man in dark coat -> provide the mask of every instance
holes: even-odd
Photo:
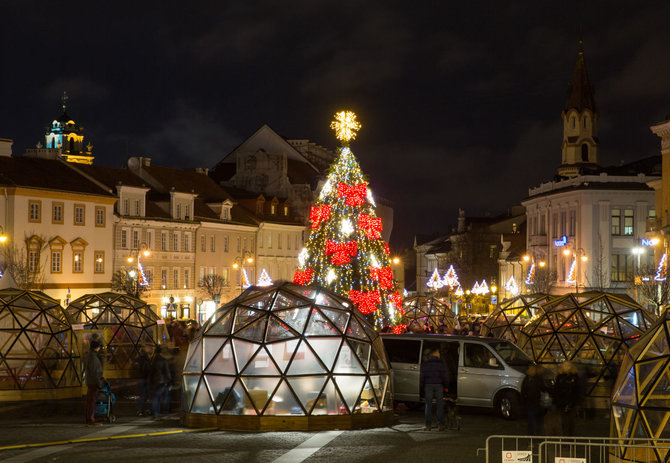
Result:
[[[138,396],[136,404],[136,410],[137,416],[144,416],[145,408],[146,403],[149,398],[149,388],[151,368],[151,361],[145,347],[142,347],[135,362],[136,371],[138,383]]]
[[[90,342],[90,347],[85,359],[85,373],[87,389],[87,393],[85,401],[85,421],[88,426],[101,426],[101,423],[96,423],[94,416],[96,398],[100,388],[104,387],[103,369],[99,356],[99,352],[101,348],[101,344],[94,340]]]
[[[554,388],[554,405],[560,414],[562,431],[562,435],[567,436],[574,436],[575,424],[576,415],[582,399],[582,389],[581,381],[577,373],[577,369],[573,363],[569,361],[565,361],[559,367],[559,374],[556,376]]]
[[[154,418],[158,418],[163,409],[166,413],[169,409],[169,402],[170,398],[169,389],[172,379],[171,369],[167,359],[161,355],[162,351],[162,347],[160,345],[156,347],[151,369],[151,383],[153,392],[152,405],[152,414]]]
[[[522,386],[521,394],[525,404],[527,415],[527,429],[528,435],[542,435],[542,422],[546,409],[542,399],[543,393],[549,394],[550,390],[545,381],[543,369],[539,365],[533,364],[528,367]]]
[[[438,427],[440,431],[444,430],[444,410],[443,391],[449,384],[448,370],[440,358],[440,352],[438,348],[430,351],[428,359],[422,363],[420,374],[420,389],[424,390],[426,403],[425,410],[425,430],[430,430],[432,427],[432,403],[434,397],[436,399]]]

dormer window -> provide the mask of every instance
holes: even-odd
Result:
[[[222,219],[225,220],[230,220],[230,212],[228,208],[223,208],[222,213]]]
[[[176,206],[176,217],[177,219],[181,219],[181,206],[182,205],[178,204]]]
[[[276,207],[273,203],[271,206],[271,214],[274,215],[276,214]]]
[[[256,212],[258,215],[262,215],[263,211],[263,203],[259,201],[260,202],[257,202]]]
[[[189,220],[191,216],[190,211],[190,205],[185,205],[185,220]]]
[[[289,213],[289,207],[285,205],[284,208],[284,216],[288,217]]]

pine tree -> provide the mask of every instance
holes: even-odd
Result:
[[[355,138],[356,131],[361,128],[354,113],[342,111],[336,114],[336,120],[331,125],[343,146],[338,149],[339,153],[329,170],[327,181],[323,186],[315,205],[311,208],[309,236],[299,258],[299,266],[293,281],[300,284],[315,284],[329,289],[340,295],[351,299],[361,313],[372,316],[377,327],[387,324],[394,325],[399,321],[402,309],[400,295],[397,291],[391,267],[389,245],[381,238],[382,220],[375,215],[375,203],[359,164],[349,147],[349,141]]]

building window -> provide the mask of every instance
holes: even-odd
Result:
[[[211,235],[210,240],[210,250],[211,252],[215,252],[215,235]]]
[[[267,236],[267,247],[268,249],[272,249],[272,233],[270,232],[268,232],[266,236]]]
[[[630,236],[634,235],[634,213],[633,209],[624,209],[624,235]]]
[[[173,269],[173,287],[174,289],[178,289],[179,287],[179,269]]]
[[[532,217],[530,223],[530,232],[531,236],[536,235],[537,233],[537,217]]]
[[[134,215],[136,216],[140,216],[140,201],[138,200],[134,200]]]
[[[554,239],[558,238],[558,215],[559,214],[555,213],[552,216],[552,238],[554,238]]]
[[[85,206],[81,204],[75,204],[74,207],[74,225],[78,225],[81,226],[85,225]]]
[[[247,250],[247,240],[245,237],[243,240],[243,252],[246,252]]]
[[[257,202],[257,213],[258,215],[262,215],[263,211],[263,203],[261,202]]]
[[[566,234],[567,223],[566,216],[566,212],[561,212],[561,222],[560,226],[561,228],[561,232],[560,236],[565,236]]]
[[[287,249],[290,250],[291,248],[291,235],[289,232],[287,235],[287,241],[286,239],[287,245]]]
[[[224,252],[228,253],[229,251],[229,238],[226,234],[224,237]]]
[[[64,203],[60,202],[56,202],[52,203],[52,223],[55,224],[63,224],[64,222],[63,215],[64,207]]]
[[[633,255],[629,254],[613,254],[611,262],[611,282],[629,282],[633,281],[633,261],[634,263]]]
[[[570,211],[569,212],[569,236],[573,236],[574,238],[576,231],[576,211],[572,210]]]
[[[241,238],[238,236],[236,239],[236,248],[237,252],[241,252]]]
[[[181,219],[181,206],[182,205],[178,204],[176,206],[176,217],[177,219]]]
[[[178,232],[174,232],[173,235],[173,251],[177,252],[177,251],[181,250],[179,248],[179,234]]]
[[[39,270],[40,253],[39,250],[30,250],[28,256],[28,260],[29,272],[32,273],[37,273]]]
[[[654,210],[653,208],[648,210],[648,216],[650,219],[654,219],[656,217],[655,208]]]
[[[151,230],[147,230],[146,233],[146,242],[147,246],[149,249],[153,249],[154,248],[153,237],[153,231]]]
[[[94,256],[95,260],[94,267],[94,273],[104,273],[104,251],[94,251]]]
[[[224,207],[222,211],[222,219],[225,220],[229,220],[230,218],[230,212],[228,208]]]
[[[282,237],[281,233],[277,233],[277,249],[282,249]]]
[[[296,234],[295,239],[295,248],[293,249],[299,249],[299,244],[298,242],[299,238],[298,234]]]
[[[41,222],[41,201],[32,201],[32,199],[29,203],[29,222],[37,223]]]
[[[128,232],[126,229],[122,229],[121,231],[120,240],[120,247],[123,249],[127,249],[128,245],[127,236]]]
[[[149,290],[153,288],[154,276],[153,268],[149,268],[145,269],[145,277],[147,284],[147,289],[149,289]]]
[[[190,286],[190,271],[188,268],[184,268],[183,272],[184,274],[184,289],[188,289]]]
[[[129,209],[130,209],[129,205],[129,201],[128,199],[124,199],[122,205],[123,205],[122,210],[122,215],[127,216],[129,215]]]
[[[271,215],[275,215],[276,213],[276,206],[273,204],[271,204]]]
[[[163,289],[167,289],[167,269],[161,269],[161,288]]]
[[[184,233],[184,252],[190,252],[190,233]]]
[[[542,214],[540,217],[540,235],[545,236],[546,234],[546,215]]]
[[[617,208],[618,209],[611,209],[611,235],[621,235],[621,210]]]
[[[254,253],[255,252],[254,247],[254,240],[252,237],[250,240],[250,252]]]
[[[161,231],[161,251],[167,251],[167,242],[168,238],[167,236],[167,232],[163,231],[162,233]]]
[[[73,273],[82,273],[83,271],[83,253],[80,251],[75,251],[73,254]]]
[[[581,147],[581,154],[582,162],[588,162],[589,158],[589,148],[587,144],[582,144]]]
[[[189,220],[191,216],[190,213],[190,207],[189,205],[185,205],[185,219],[188,220]]]
[[[97,207],[96,205],[95,212],[95,226],[98,227],[104,227],[106,223],[105,211],[105,207]]]
[[[289,214],[289,208],[288,206],[284,206],[284,214],[287,218]]]
[[[206,236],[202,234],[200,242],[201,246],[201,252],[206,252]]]
[[[51,254],[51,273],[61,273],[62,271],[62,251],[52,251]]]
[[[139,230],[134,230],[132,231],[133,243],[133,249],[139,249],[140,245]]]
[[[259,249],[263,249],[264,242],[262,232],[259,235]]]

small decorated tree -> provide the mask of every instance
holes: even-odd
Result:
[[[315,204],[311,209],[309,234],[306,244],[299,257],[299,266],[293,281],[300,284],[316,284],[327,288],[342,296],[351,299],[361,313],[369,315],[376,326],[395,325],[400,319],[402,308],[400,295],[397,291],[391,267],[389,245],[381,238],[382,220],[375,215],[375,202],[356,158],[349,148],[349,142],[354,139],[360,127],[353,112],[343,111],[336,114],[336,119],[331,125],[342,144],[337,157],[331,167],[326,181]]]

